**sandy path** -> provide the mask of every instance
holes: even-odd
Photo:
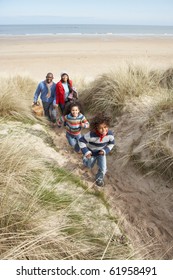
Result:
[[[164,181],[160,178],[155,176],[146,177],[142,175],[140,171],[135,168],[132,163],[129,163],[127,167],[121,167],[117,157],[115,154],[108,156],[108,172],[105,178],[105,182],[106,184],[103,190],[112,208],[119,217],[119,224],[122,225],[133,246],[135,249],[135,253],[137,253],[141,259],[172,259],[173,255],[173,194],[172,189],[169,184],[166,186]],[[57,128],[50,132],[55,144],[57,145],[64,157],[68,157],[69,161],[67,168],[73,170],[92,186],[94,191],[94,178],[91,172],[86,172],[81,170],[82,164],[82,156],[73,152],[67,143],[64,128],[59,129]]]

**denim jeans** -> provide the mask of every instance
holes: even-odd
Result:
[[[62,115],[66,115],[70,113],[70,105],[71,103],[67,101],[65,101],[65,104],[59,104],[59,105]]]
[[[63,115],[65,107],[65,105],[61,104],[59,104],[59,105],[61,112],[62,116]]]
[[[66,137],[70,146],[72,146],[76,152],[79,152],[80,150],[80,146],[79,148],[78,141],[80,137],[81,139],[81,134],[75,136],[70,134],[67,132],[66,135]]]
[[[51,121],[55,123],[56,121],[56,109],[53,108],[53,104],[51,103],[46,102],[42,102],[44,110],[44,113],[46,117],[47,117],[49,121]]]
[[[105,175],[107,170],[106,155],[98,155],[96,156],[91,156],[91,158],[86,158],[84,155],[83,160],[83,162],[86,167],[91,168],[95,165],[96,161],[99,168],[98,171],[96,175],[96,180],[98,179],[103,180],[103,179]]]

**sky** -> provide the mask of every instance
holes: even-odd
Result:
[[[173,26],[173,0],[0,0],[0,24],[117,24],[140,25],[169,25]]]

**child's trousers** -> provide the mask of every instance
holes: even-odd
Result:
[[[103,180],[103,179],[105,175],[107,170],[106,155],[96,155],[98,156],[93,156],[90,158],[88,158],[84,156],[83,158],[83,162],[86,167],[91,168],[95,165],[96,161],[99,168],[98,171],[96,175],[96,180],[99,179],[99,180]]]
[[[76,152],[79,152],[80,150],[80,146],[79,148],[78,141],[80,137],[81,139],[81,134],[74,136],[70,134],[67,132],[66,135],[66,137],[70,146],[72,146]]]

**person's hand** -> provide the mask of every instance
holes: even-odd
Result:
[[[58,108],[58,104],[53,104],[53,108],[55,109]]]
[[[99,154],[100,155],[104,155],[104,151],[103,150],[99,151],[98,155]]]
[[[58,119],[57,124],[58,128],[61,128],[62,126],[62,124]]]
[[[90,153],[87,155],[86,156],[87,159],[91,158],[92,154]]]
[[[85,124],[83,123],[81,123],[81,127],[84,128],[85,126]]]
[[[32,105],[32,106],[36,106],[37,104],[37,102],[33,102]]]

